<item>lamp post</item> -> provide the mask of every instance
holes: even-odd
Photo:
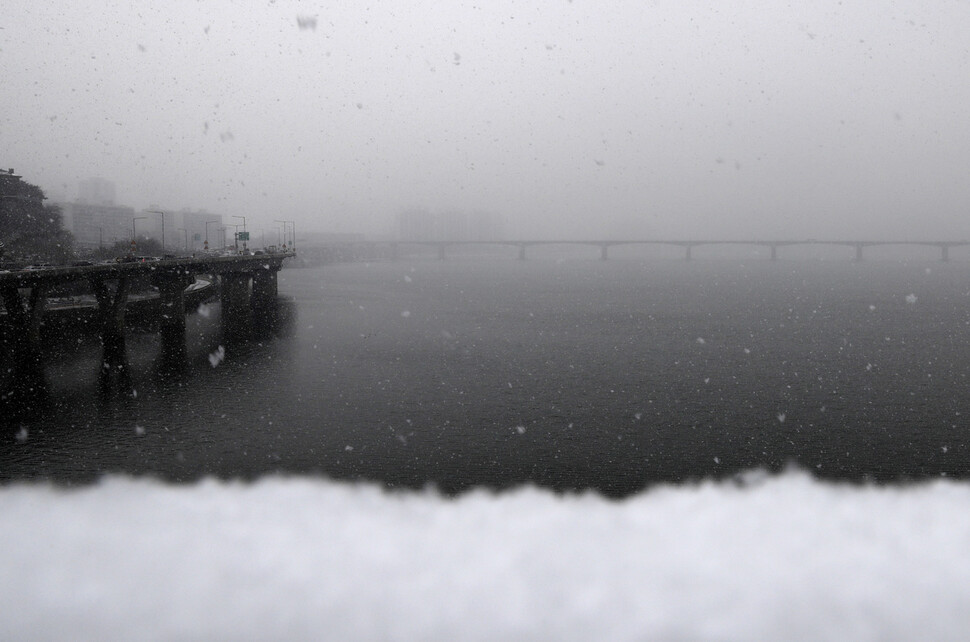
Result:
[[[205,221],[205,233],[204,250],[207,251],[209,250],[208,239],[208,227],[210,223],[220,223],[220,220]]]
[[[188,250],[188,232],[186,228],[176,228],[180,231],[183,231],[185,234],[185,241],[184,248],[187,252]]]
[[[238,255],[238,241],[239,233],[238,228],[241,226],[237,224],[230,224],[229,226],[234,227],[234,250]]]
[[[284,225],[284,246],[286,239],[286,225],[289,224],[292,226],[292,240],[291,249],[295,249],[295,221],[279,220],[274,219],[274,222],[283,223]]]
[[[135,221],[142,219],[147,219],[147,216],[132,217],[132,236],[130,252],[133,256],[137,247],[136,242],[136,234]]]
[[[246,217],[241,215],[232,215],[232,217],[237,218],[241,218],[243,221],[242,225],[243,229],[243,247],[244,251],[247,248],[248,234],[246,230]],[[238,236],[239,238],[238,226],[237,225],[236,236],[236,249],[238,252]]]
[[[164,255],[165,245],[165,228],[164,224],[165,218],[165,213],[160,210],[145,210],[146,212],[155,213],[161,215],[161,246],[163,255]]]
[[[286,233],[286,227],[287,221],[282,220],[274,219],[274,222],[281,223],[283,224],[283,236],[282,247],[285,252],[286,240],[287,240]]]

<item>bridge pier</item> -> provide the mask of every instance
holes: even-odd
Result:
[[[941,262],[949,262],[949,245],[941,245]]]
[[[222,274],[221,302],[222,306],[222,324],[224,338],[228,341],[242,339],[248,336],[250,331],[251,309],[249,285],[250,273],[240,272],[227,272]]]
[[[160,361],[162,371],[167,374],[174,374],[183,371],[187,363],[185,301],[185,288],[195,282],[195,276],[187,272],[167,272],[153,277],[152,282],[159,290],[159,327],[161,347]]]
[[[439,244],[438,247],[438,259],[440,260],[444,260],[445,258],[445,245],[443,244]]]
[[[863,259],[863,244],[859,243],[855,243],[855,261],[860,263]]]
[[[689,245],[685,245],[686,251],[685,256],[685,260],[687,261],[691,261],[692,259],[692,245],[688,244]]]
[[[770,260],[772,261],[776,261],[777,259],[777,247],[775,244],[771,244],[770,247]]]
[[[251,302],[251,306],[254,311],[262,310],[270,308],[278,294],[278,270],[267,267],[253,273]]]
[[[270,333],[276,326],[278,315],[278,270],[268,266],[252,273],[252,290],[250,300],[252,327],[257,336]]]
[[[41,284],[31,288],[29,301],[26,307],[17,287],[4,287],[0,293],[10,321],[13,336],[5,337],[4,343],[11,347],[6,352],[13,359],[8,388],[0,392],[1,407],[12,410],[14,415],[24,412],[28,412],[35,403],[43,401],[47,394],[47,387],[40,344],[40,325],[46,306],[46,287]]]
[[[519,247],[518,260],[522,261],[526,260],[526,245],[522,244],[523,245],[519,245]]]
[[[130,368],[127,358],[125,330],[125,315],[129,289],[129,279],[125,274],[118,278],[114,293],[109,289],[105,279],[91,279],[90,283],[98,304],[100,335],[102,346],[102,361],[99,376],[99,390],[102,396],[108,396],[115,386],[119,394],[130,395],[133,389]],[[111,385],[114,380],[117,386]]]
[[[608,260],[608,251],[609,245],[607,244],[602,244],[601,247],[601,260],[605,261]]]

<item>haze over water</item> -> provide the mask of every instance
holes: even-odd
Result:
[[[412,487],[434,484],[447,491],[535,483],[558,489],[594,489],[620,496],[652,483],[728,475],[753,468],[780,469],[791,462],[827,478],[897,480],[941,476],[965,477],[970,471],[965,437],[970,407],[967,385],[970,312],[966,263],[725,260],[676,261],[628,259],[606,261],[567,255],[517,261],[511,256],[459,257],[441,261],[419,256],[392,263],[348,264],[280,272],[280,291],[294,317],[281,336],[232,350],[219,362],[218,305],[189,321],[193,369],[184,384],[158,383],[151,374],[158,341],[153,335],[133,335],[129,341],[138,392],[136,399],[96,402],[97,345],[83,347],[47,369],[54,393],[64,404],[6,431],[0,473],[5,481],[48,477],[72,483],[116,471],[186,481],[209,475],[249,478],[274,473],[305,473]]]
[[[864,3],[819,1],[791,5],[765,1],[674,3],[621,0],[471,3],[418,0],[330,5],[278,0],[244,6],[224,0],[201,3],[177,1],[148,7],[110,0],[71,5],[7,0],[0,30],[0,146],[2,167],[12,167],[55,200],[75,198],[78,181],[97,175],[117,183],[120,204],[173,211],[185,207],[247,218],[256,239],[261,229],[272,237],[276,219],[294,220],[298,231],[392,233],[394,216],[403,209],[490,211],[505,217],[509,237],[842,238],[967,238],[970,153],[970,85],[970,5],[955,0]]]

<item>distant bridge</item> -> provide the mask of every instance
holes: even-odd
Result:
[[[102,390],[110,390],[113,375],[118,381],[118,387],[123,389],[130,384],[125,347],[125,315],[132,280],[147,279],[159,292],[158,316],[163,370],[176,371],[185,365],[186,353],[185,289],[201,274],[216,275],[221,281],[223,335],[229,340],[245,336],[254,325],[271,313],[277,296],[277,275],[285,259],[295,256],[294,251],[252,256],[207,256],[140,262],[124,262],[97,265],[0,272],[0,293],[5,311],[6,327],[3,334],[4,354],[13,361],[12,389],[2,391],[0,401],[21,400],[34,396],[45,388],[43,371],[40,328],[47,306],[47,298],[53,287],[78,282],[88,282],[96,300],[98,325],[103,347],[101,378]]]
[[[439,259],[445,259],[449,248],[468,246],[509,246],[517,248],[519,260],[526,260],[528,248],[540,246],[588,246],[599,247],[601,260],[608,260],[610,247],[629,245],[648,245],[683,247],[685,260],[692,260],[694,248],[705,246],[751,246],[768,248],[771,260],[778,260],[780,248],[795,246],[847,246],[855,249],[855,261],[863,261],[865,248],[879,246],[925,246],[939,249],[941,261],[950,261],[950,248],[970,246],[970,240],[924,241],[894,240],[830,240],[808,239],[768,240],[715,240],[640,239],[622,240],[552,240],[534,239],[528,240],[464,241],[454,240],[357,241],[325,243],[323,249],[330,252],[333,256],[345,258],[357,251],[369,258],[379,258],[382,254],[394,260],[400,257],[402,248],[408,246],[423,246],[436,248]]]

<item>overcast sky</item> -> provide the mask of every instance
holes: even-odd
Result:
[[[0,161],[56,198],[75,198],[78,181],[95,175],[117,182],[119,202],[137,207],[194,208],[253,217],[252,229],[275,218],[295,219],[301,230],[387,232],[394,215],[403,208],[490,210],[502,213],[515,237],[970,237],[970,3],[955,1],[663,2],[632,0],[301,2],[174,1],[155,4],[101,1],[74,3],[5,0],[0,18]]]

